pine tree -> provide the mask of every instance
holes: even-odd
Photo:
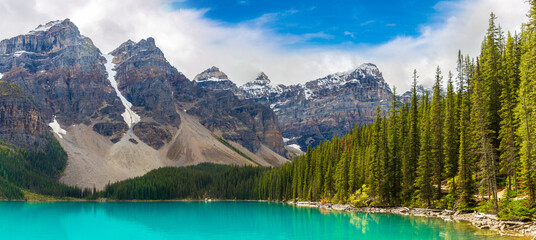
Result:
[[[519,104],[516,109],[516,117],[520,123],[517,131],[520,141],[520,159],[523,165],[521,175],[523,187],[529,195],[531,203],[535,203],[536,187],[536,176],[534,167],[534,155],[535,137],[533,136],[535,129],[535,110],[536,100],[534,94],[536,90],[534,87],[536,76],[536,0],[531,0],[530,3],[531,8],[529,14],[529,23],[525,26],[525,30],[522,34],[522,49],[523,53],[520,64],[520,74],[521,80],[518,95]]]
[[[480,78],[483,84],[481,90],[483,91],[482,102],[485,108],[486,120],[487,127],[490,131],[490,140],[493,146],[495,152],[499,148],[500,142],[498,137],[501,119],[499,113],[501,107],[501,103],[500,99],[502,71],[503,70],[501,58],[503,45],[501,28],[495,24],[497,17],[491,12],[489,21],[489,25],[486,36],[482,44],[480,63]]]
[[[350,164],[348,172],[348,192],[349,194],[353,194],[357,189],[359,181],[358,166],[357,166],[359,161],[358,156],[360,146],[357,146],[352,148],[351,155],[351,159],[349,164]]]
[[[391,98],[391,114],[389,119],[388,134],[388,141],[389,157],[385,160],[387,161],[386,168],[387,171],[385,175],[387,184],[387,202],[393,205],[399,203],[400,199],[400,194],[402,177],[401,168],[402,163],[400,153],[401,155],[401,150],[399,138],[399,125],[400,121],[399,110],[399,105],[400,103],[396,94],[396,89],[394,86]]]
[[[500,157],[501,163],[501,170],[508,175],[508,190],[512,190],[512,177],[514,181],[514,186],[517,186],[517,176],[516,172],[517,160],[517,148],[515,138],[515,130],[517,125],[514,113],[517,104],[516,93],[519,86],[519,75],[518,71],[519,67],[516,60],[516,44],[514,38],[508,33],[507,42],[505,52],[503,56],[503,61],[505,65],[504,75],[501,82],[502,91],[500,96],[501,102],[501,112],[500,110],[501,123],[499,135],[500,141],[500,147],[501,153]]]
[[[368,195],[372,197],[378,197],[380,193],[380,179],[382,178],[381,165],[381,156],[382,150],[381,139],[382,119],[383,119],[379,104],[375,113],[376,117],[372,125],[372,132],[371,141],[370,152],[369,174],[367,182],[369,186],[369,190]]]
[[[444,113],[442,91],[441,92],[442,86],[442,80],[441,71],[438,66],[436,70],[435,83],[433,89],[433,94],[430,113],[429,124],[430,125],[431,141],[432,167],[433,175],[432,179],[437,186],[436,191],[434,194],[435,199],[441,199],[441,187],[442,175],[444,166],[443,137],[443,125]]]
[[[337,165],[335,175],[336,184],[337,196],[340,202],[344,203],[346,202],[348,191],[347,193],[348,187],[348,171],[349,163],[348,159],[349,157],[348,150],[347,146],[344,146],[345,149],[343,151],[340,159]]]
[[[425,203],[428,208],[432,208],[432,200],[434,193],[432,182],[433,178],[432,171],[433,173],[432,160],[431,131],[430,120],[430,113],[428,105],[428,92],[426,92],[422,99],[423,103],[421,126],[423,130],[421,134],[421,146],[417,172],[416,184],[418,189],[418,197],[421,202]]]
[[[481,186],[484,192],[487,187],[488,198],[492,203],[494,212],[498,211],[497,185],[496,180],[496,171],[495,164],[496,158],[495,151],[492,144],[492,136],[493,130],[488,129],[489,123],[485,101],[485,80],[481,78],[479,61],[477,61],[477,66],[473,83],[472,105],[474,110],[471,116],[471,124],[473,128],[473,132],[472,134],[475,141],[475,147],[477,156],[480,163],[480,170]]]
[[[449,76],[447,85],[446,102],[445,101],[446,109],[444,129],[444,145],[445,167],[445,176],[451,180],[449,193],[454,194],[456,190],[455,176],[457,175],[458,169],[459,144],[458,119],[457,120],[458,115],[455,96],[453,84],[452,79],[452,73],[449,72]]]
[[[402,197],[404,202],[408,202],[412,199],[415,188],[414,189],[417,168],[417,164],[419,160],[420,152],[420,132],[419,123],[418,100],[419,102],[417,91],[417,80],[418,78],[416,69],[414,70],[413,77],[412,91],[412,95],[409,113],[409,127],[408,140],[407,140],[409,147],[408,152],[403,165],[403,186]]]

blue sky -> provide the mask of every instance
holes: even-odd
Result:
[[[420,26],[424,24],[432,24],[443,20],[442,15],[437,15],[438,11],[444,11],[447,3],[455,1],[444,1],[424,0],[409,0],[405,1],[393,0],[370,0],[366,1],[346,0],[331,1],[305,0],[290,0],[286,1],[274,0],[188,0],[171,4],[174,9],[206,9],[205,17],[230,25],[239,24],[257,25],[257,27],[267,28],[282,35],[293,35],[301,37],[297,45],[343,45],[351,43],[356,44],[381,44],[400,36],[418,36],[420,32]]]

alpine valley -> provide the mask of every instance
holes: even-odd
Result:
[[[76,25],[69,19],[45,23],[30,32],[0,42],[0,136],[2,151],[30,155],[48,152],[52,145],[62,158],[50,172],[46,162],[36,163],[29,160],[19,165],[27,171],[39,175],[46,171],[45,177],[73,187],[103,189],[106,184],[142,175],[154,169],[169,166],[187,166],[202,163],[213,163],[231,165],[278,166],[287,162],[310,145],[314,146],[337,135],[348,133],[355,125],[373,122],[377,105],[386,109],[391,91],[375,64],[364,64],[353,71],[334,74],[302,84],[288,86],[282,85],[273,86],[266,74],[262,73],[253,81],[237,88],[219,68],[213,67],[196,76],[193,82],[168,62],[152,37],[136,42],[128,40],[109,53],[102,53],[89,37],[81,35]],[[21,186],[14,176],[3,176],[14,185]],[[24,188],[37,191],[36,184],[26,184]],[[4,162],[0,169],[11,171],[10,165]]]

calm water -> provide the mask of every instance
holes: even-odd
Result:
[[[293,206],[279,203],[247,202],[126,202],[105,203],[83,202],[33,203],[15,202],[0,202],[0,239],[52,239],[56,240],[67,239],[126,239],[130,240],[145,239],[253,239],[257,240],[270,239],[399,239],[512,239],[495,236],[486,231],[477,230],[465,224],[458,224],[437,219],[381,214],[348,213]]]

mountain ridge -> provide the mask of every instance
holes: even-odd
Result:
[[[155,39],[149,38],[135,42],[128,40],[108,54],[102,53],[89,38],[81,35],[75,24],[67,19],[44,24],[25,34],[0,41],[0,80],[19,86],[30,101],[36,105],[35,109],[39,114],[45,134],[53,134],[68,154],[67,167],[60,180],[67,185],[101,189],[108,183],[142,175],[153,169],[166,166],[182,166],[208,162],[223,164],[277,166],[288,161],[287,154],[275,116],[270,109],[250,100],[241,100],[232,94],[215,93],[197,86],[167,61],[162,51],[156,46]],[[18,119],[16,123],[20,125],[25,119],[16,118],[12,110],[10,118],[0,119],[0,126],[10,119]],[[233,147],[225,145],[218,138],[228,141]],[[21,146],[27,142],[20,143],[7,138],[7,140]],[[7,129],[7,135],[16,133],[14,129]],[[238,148],[247,158],[236,152]]]
[[[242,99],[249,99],[269,107],[278,115],[278,121],[287,145],[299,146],[304,151],[308,145],[314,146],[339,134],[344,134],[357,124],[363,124],[372,122],[375,110],[378,105],[384,110],[389,109],[387,104],[391,94],[391,91],[382,74],[375,64],[365,63],[350,71],[330,74],[325,77],[303,83],[291,85],[272,85],[268,76],[263,72],[254,80],[239,86],[227,78],[223,80],[217,79],[212,81],[208,77],[203,78],[202,87],[216,91],[229,90]],[[227,76],[215,66],[202,72],[206,76]],[[199,79],[200,75],[195,78]]]

